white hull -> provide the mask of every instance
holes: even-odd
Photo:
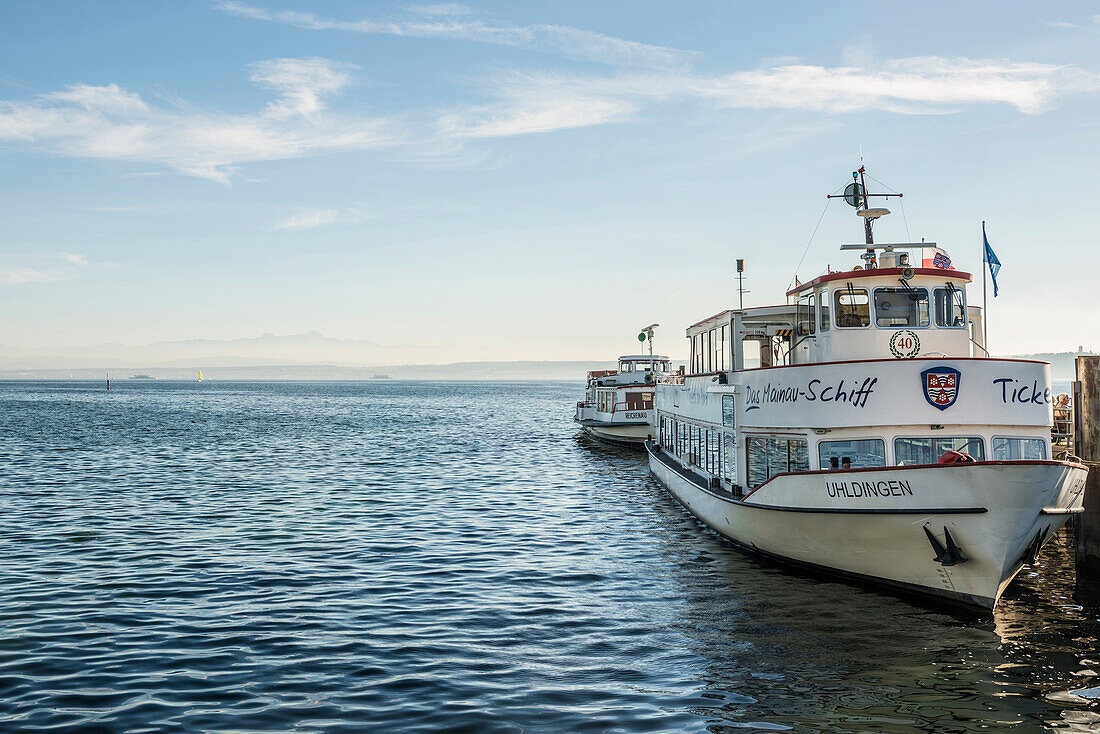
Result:
[[[599,424],[592,422],[581,422],[584,431],[598,440],[620,444],[626,444],[642,448],[645,442],[653,436],[653,430],[650,424],[631,425]]]
[[[881,469],[780,474],[740,500],[725,492],[707,489],[703,477],[680,469],[676,458],[650,448],[649,460],[652,473],[695,517],[740,546],[792,563],[990,610],[1019,569],[1081,506],[1086,469],[1078,465],[1052,461],[983,463],[945,466],[887,467]],[[926,533],[930,532],[941,546],[948,546],[947,534],[966,560],[943,564]]]

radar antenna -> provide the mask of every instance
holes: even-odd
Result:
[[[895,197],[900,198],[904,195],[900,193],[868,193],[866,185],[866,174],[861,150],[859,170],[852,172],[853,181],[849,183],[842,195],[828,195],[827,199],[838,198],[843,198],[848,204],[857,209],[856,214],[864,220],[865,241],[868,246],[861,258],[866,262],[867,269],[872,269],[876,267],[873,234],[873,221],[890,213],[888,209],[870,207],[870,197],[877,197],[886,198]]]

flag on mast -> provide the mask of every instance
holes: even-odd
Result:
[[[998,293],[998,288],[996,278],[1001,266],[1001,264],[991,247],[986,236],[985,225],[983,221],[983,231],[984,253],[983,262],[987,264],[989,269],[993,284],[995,298]]]
[[[950,257],[943,249],[936,247],[926,247],[922,249],[922,267],[950,270],[954,270]]]

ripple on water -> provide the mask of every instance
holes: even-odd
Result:
[[[993,622],[962,618],[849,586],[802,576],[741,556],[692,519],[653,482],[638,454],[594,446],[578,435],[569,413],[580,384],[241,384],[124,383],[109,393],[84,382],[0,384],[0,497],[4,531],[0,537],[0,721],[3,729],[330,731],[967,731],[992,728],[1090,730],[1100,722],[1095,691],[1099,606],[1076,595],[1066,536],[1060,536],[1031,574],[1011,589]]]

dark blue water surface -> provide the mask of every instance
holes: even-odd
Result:
[[[1068,693],[1100,685],[1100,607],[1079,600],[1065,534],[1013,585],[993,620],[967,619],[898,598],[797,574],[744,557],[698,524],[651,479],[640,456],[596,447],[579,437],[570,416],[581,385],[375,382],[342,384],[118,383],[110,393],[85,382],[0,384],[0,730],[209,731],[729,732],[750,730],[915,732],[995,729],[1087,731],[1100,721],[1091,698]]]

